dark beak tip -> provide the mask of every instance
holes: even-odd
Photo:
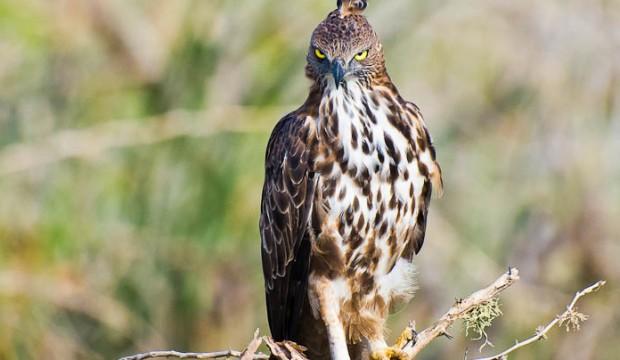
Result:
[[[345,71],[343,66],[339,61],[335,61],[332,65],[332,74],[337,87],[339,88],[342,84],[344,81]]]

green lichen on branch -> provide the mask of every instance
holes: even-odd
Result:
[[[463,318],[466,336],[470,336],[470,332],[475,336],[472,340],[480,340],[484,339],[484,343],[482,344],[481,349],[487,345],[494,346],[488,339],[488,336],[485,330],[492,325],[493,320],[497,318],[503,314],[500,308],[499,298],[492,298],[490,301],[483,303],[469,311]]]
[[[559,321],[558,326],[565,328],[567,332],[574,331],[579,331],[582,323],[588,320],[589,316],[579,312],[574,308],[569,309],[563,314],[559,317]]]

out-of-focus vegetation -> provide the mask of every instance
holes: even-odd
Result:
[[[335,1],[229,0],[0,0],[0,359],[110,359],[141,350],[164,348],[199,351],[244,346],[257,326],[266,329],[257,225],[264,148],[271,128],[280,117],[303,102],[308,86],[303,69],[309,36],[315,25],[335,6]],[[562,310],[572,292],[600,278],[610,280],[610,287],[583,303],[581,310],[592,315],[579,334],[559,334],[516,354],[513,359],[618,359],[620,331],[620,118],[620,1],[608,0],[484,1],[372,0],[367,14],[385,43],[390,73],[405,97],[419,104],[435,137],[446,180],[446,197],[434,201],[426,245],[418,259],[420,291],[412,303],[393,317],[394,334],[411,318],[424,327],[455,300],[492,281],[508,264],[521,268],[525,280],[501,297],[503,315],[487,333],[498,348],[510,345]],[[456,333],[455,341],[438,340],[422,359],[457,359],[481,345]]]

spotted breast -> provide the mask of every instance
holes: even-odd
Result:
[[[416,106],[403,100],[394,88],[387,86],[365,87],[353,82],[346,87],[326,86],[316,121],[317,153],[315,167],[319,177],[311,226],[315,239],[310,278],[310,288],[322,289],[311,293],[311,300],[317,316],[324,279],[330,279],[329,289],[349,342],[371,339],[382,332],[383,322],[391,305],[411,298],[415,287],[412,258],[420,249],[424,240],[427,212],[432,188],[441,189],[441,171],[436,161],[431,139]]]

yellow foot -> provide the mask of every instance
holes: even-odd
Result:
[[[407,354],[398,348],[388,347],[380,351],[376,351],[372,352],[371,357],[370,355],[371,360],[409,360]]]
[[[393,348],[402,349],[407,345],[414,340],[415,336],[411,326],[409,326],[399,335]]]

